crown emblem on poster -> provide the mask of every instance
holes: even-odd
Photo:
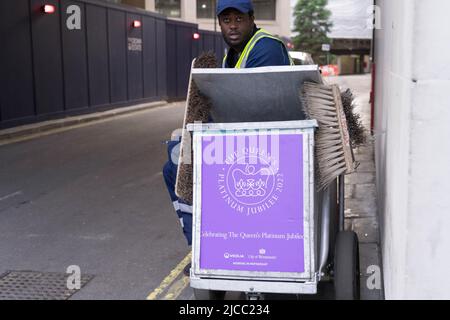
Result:
[[[258,197],[265,196],[267,192],[267,188],[269,175],[267,169],[263,168],[257,171],[254,166],[247,165],[244,171],[240,169],[235,169],[232,173],[233,180],[235,189],[235,193],[236,197]]]

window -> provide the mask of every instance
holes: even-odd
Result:
[[[276,20],[276,0],[253,0],[254,9],[255,13],[255,18],[258,20]],[[215,15],[216,6],[217,0],[197,0],[197,18],[213,19]]]
[[[181,9],[180,0],[156,0],[155,3],[155,7],[156,11],[168,17],[174,17],[178,18],[181,17]]]
[[[255,13],[255,18],[258,20],[276,20],[276,0],[253,0],[254,9]]]
[[[145,0],[103,0],[103,1],[116,4],[121,4],[125,5],[132,6],[139,8],[145,9]]]
[[[213,19],[215,15],[216,10],[215,5],[216,7],[216,1],[218,0],[197,0],[197,18],[202,18]]]

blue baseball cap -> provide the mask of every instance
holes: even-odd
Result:
[[[233,8],[243,13],[247,13],[251,11],[254,11],[252,1],[250,0],[218,0],[216,14],[219,15],[225,10],[229,8]]]

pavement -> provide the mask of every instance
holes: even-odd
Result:
[[[44,122],[0,131],[0,181],[9,183],[0,183],[0,274],[6,270],[23,269],[45,271],[61,271],[71,264],[80,264],[85,272],[97,276],[72,298],[81,299],[193,299],[193,292],[189,285],[189,278],[182,276],[182,270],[189,260],[188,249],[185,244],[163,184],[160,170],[165,160],[161,141],[169,138],[171,131],[181,126],[184,103],[172,104],[156,102],[93,114]],[[361,300],[383,300],[383,288],[371,288],[373,270],[381,266],[381,259],[376,201],[374,150],[372,139],[369,135],[367,144],[356,149],[355,157],[360,164],[357,171],[345,178],[346,200],[345,206],[346,228],[356,231],[360,244],[361,286]],[[339,84],[343,88],[351,88],[356,97],[356,109],[369,133],[370,109],[369,101],[370,75],[328,77],[328,82]]]
[[[165,101],[157,101],[149,103],[141,104],[104,111],[81,115],[62,118],[61,119],[51,120],[0,130],[0,145],[26,140],[48,134],[65,131],[87,125],[93,122],[99,122],[114,118],[115,117],[145,111],[157,107],[163,106],[169,104]]]
[[[356,232],[358,236],[360,252],[361,288],[361,300],[380,300],[384,297],[382,288],[376,288],[372,289],[374,281],[371,277],[375,269],[380,270],[382,265],[381,262],[380,239],[379,222],[377,209],[375,177],[374,145],[373,140],[370,134],[370,86],[371,84],[370,75],[353,75],[351,76],[329,77],[327,82],[338,84],[342,91],[350,87],[355,97],[355,112],[360,115],[360,119],[366,131],[367,141],[365,145],[359,147],[354,150],[355,159],[359,164],[356,172],[345,177],[345,225],[348,230],[352,230]]]

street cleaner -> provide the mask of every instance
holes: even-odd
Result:
[[[217,6],[216,12],[223,37],[229,48],[228,53],[225,57],[222,64],[223,68],[248,68],[272,66],[294,65],[283,42],[265,30],[256,27],[253,5],[251,0],[219,0]],[[163,169],[163,174],[166,185],[175,210],[180,220],[183,231],[189,246],[192,244],[192,206],[175,195],[175,187],[177,171],[179,149],[181,137],[172,139],[168,144],[168,160]],[[188,277],[191,265],[189,263],[184,270],[184,274]]]

